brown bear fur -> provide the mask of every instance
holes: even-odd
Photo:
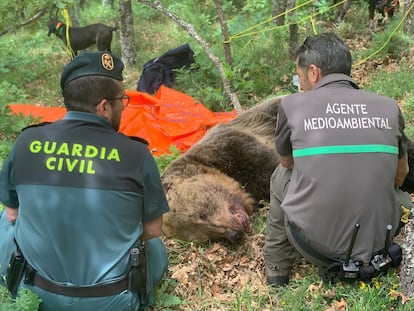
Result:
[[[227,123],[218,125],[209,130],[206,135],[183,155],[171,163],[162,174],[162,179],[171,211],[164,216],[164,232],[167,236],[185,240],[192,240],[205,241],[226,238],[233,242],[240,240],[245,232],[249,232],[250,224],[249,217],[252,213],[254,206],[262,200],[268,201],[270,196],[269,185],[270,176],[278,163],[274,142],[277,115],[280,98],[274,98],[241,113],[234,119]]]
[[[409,172],[405,179],[403,184],[401,187],[402,190],[407,192],[410,193],[414,193],[414,142],[410,139],[408,139],[408,146],[407,151],[409,168]]]

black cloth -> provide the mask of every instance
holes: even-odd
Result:
[[[161,85],[165,85],[171,87],[175,79],[175,69],[188,68],[190,67],[192,63],[195,63],[193,50],[190,47],[188,43],[187,43],[176,48],[169,50],[160,56],[161,57],[154,58],[145,63],[143,71],[137,85],[137,91],[145,92],[151,94],[155,94]]]

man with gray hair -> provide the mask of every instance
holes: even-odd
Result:
[[[408,173],[407,139],[404,133],[404,121],[400,110],[395,100],[370,92],[362,91],[350,77],[352,62],[350,50],[342,40],[333,33],[324,33],[306,39],[296,52],[296,67],[302,92],[281,98],[276,129],[276,149],[281,161],[271,177],[271,207],[268,215],[267,230],[264,248],[265,272],[269,285],[287,285],[292,265],[297,257],[296,251],[311,263],[317,265],[323,279],[329,281],[341,280],[370,279],[391,267],[398,266],[401,260],[401,249],[393,241],[393,236],[398,233],[402,211],[413,208],[410,197],[399,189]]]

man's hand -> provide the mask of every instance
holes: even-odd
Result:
[[[405,179],[408,174],[409,171],[408,158],[407,152],[402,158],[398,160],[397,172],[396,173],[395,182],[394,180],[395,187],[401,187]]]
[[[143,241],[148,240],[152,238],[161,236],[162,234],[162,230],[163,218],[162,216],[160,217],[155,219],[151,221],[143,223],[143,233],[141,239]]]
[[[294,164],[294,160],[292,156],[293,155],[288,155],[290,156],[279,156],[279,161],[282,166],[289,169],[293,169]]]
[[[11,208],[6,206],[5,208],[6,210],[6,215],[9,222],[14,223],[16,222],[18,214],[18,209],[16,208]]]

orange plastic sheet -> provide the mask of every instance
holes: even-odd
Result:
[[[123,111],[120,128],[120,132],[130,136],[137,136],[143,138],[149,142],[149,148],[156,157],[170,152],[170,148],[173,144],[179,149],[181,153],[184,152],[204,136],[207,130],[216,124],[230,121],[237,115],[236,111],[226,112],[213,112],[208,109],[201,103],[187,95],[162,85],[155,95],[131,90],[126,90],[126,94],[132,98],[127,108]],[[9,106],[12,112],[16,114],[20,113],[38,118],[43,122],[52,122],[63,118],[66,111],[64,107],[47,107],[22,104],[10,104]]]

